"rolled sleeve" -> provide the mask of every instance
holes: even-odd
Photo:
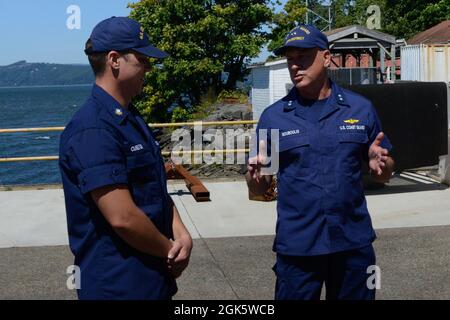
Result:
[[[128,182],[126,167],[122,164],[110,163],[112,164],[106,164],[84,169],[78,176],[78,179],[81,192],[84,194],[88,193],[96,189],[109,185],[123,184],[127,184]]]
[[[74,170],[77,174],[78,184],[81,191],[84,195],[96,189],[109,185],[124,184],[128,184],[128,179],[126,163],[126,157],[123,152],[120,140],[115,134],[105,129],[93,128],[95,129],[87,129],[77,134],[71,141],[70,151],[71,150],[72,163],[75,167]]]

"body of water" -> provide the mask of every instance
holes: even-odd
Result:
[[[9,88],[0,88],[0,129],[65,126],[74,114],[81,106],[90,94],[92,86],[64,86]],[[0,133],[0,158],[11,157],[52,156],[58,155],[60,131],[52,132],[10,133]],[[17,162],[8,163],[0,162],[0,185],[20,185],[61,183],[60,175],[57,161],[47,161]]]

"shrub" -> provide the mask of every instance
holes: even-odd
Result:
[[[248,102],[248,97],[246,93],[240,90],[222,90],[218,97],[218,101],[223,102],[238,102],[244,104]]]
[[[171,121],[174,122],[184,122],[188,121],[192,119],[192,114],[187,110],[181,107],[177,107],[173,109],[172,114]]]

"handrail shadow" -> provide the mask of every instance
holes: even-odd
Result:
[[[384,184],[365,183],[364,190],[365,195],[374,195],[395,194],[400,193],[419,192],[426,191],[445,190],[449,188],[447,185],[437,182],[429,184],[422,183],[405,177],[401,177],[398,175],[394,175],[389,184],[383,185]]]

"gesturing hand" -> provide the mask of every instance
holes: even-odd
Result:
[[[368,152],[369,160],[369,165],[370,169],[378,175],[382,175],[384,167],[385,168],[389,153],[387,149],[381,147],[381,143],[384,138],[384,133],[380,132],[377,136],[374,141],[370,147]]]
[[[248,159],[248,164],[247,168],[250,176],[253,179],[258,183],[259,183],[262,176],[261,173],[261,168],[263,163],[264,165],[266,161],[266,157],[261,154],[261,150],[265,150],[265,143],[262,139],[259,143],[259,151],[257,155],[253,157]]]

